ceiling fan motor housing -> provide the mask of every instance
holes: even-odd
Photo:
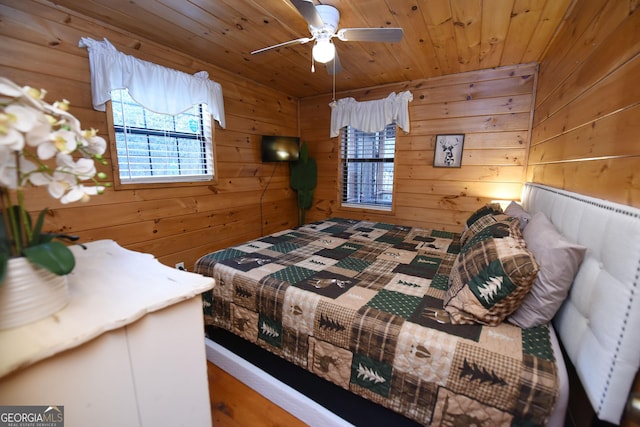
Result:
[[[322,27],[309,26],[310,31],[312,34],[323,33],[327,33],[333,35],[337,29],[340,17],[339,11],[334,7],[330,5],[315,5],[316,9],[322,20],[324,24]]]

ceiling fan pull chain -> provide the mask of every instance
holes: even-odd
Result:
[[[336,64],[336,60],[334,60],[332,66],[333,64],[333,71],[332,78],[333,82],[332,101],[335,102],[336,82],[336,74],[335,70]]]

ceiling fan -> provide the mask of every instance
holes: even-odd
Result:
[[[316,5],[310,0],[289,0],[307,22],[312,37],[303,37],[256,50],[250,53],[256,54],[277,48],[297,44],[304,44],[315,40],[312,52],[313,61],[325,63],[329,74],[335,74],[341,70],[340,62],[332,39],[337,38],[342,41],[373,42],[400,42],[403,37],[403,28],[343,28],[338,30],[338,24],[340,16],[338,9],[330,5]]]

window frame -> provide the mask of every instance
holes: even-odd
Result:
[[[212,179],[186,180],[174,180],[165,177],[153,182],[142,180],[134,182],[122,182],[120,178],[120,170],[118,159],[117,145],[115,125],[113,115],[113,104],[111,98],[106,104],[106,112],[109,140],[109,151],[113,180],[113,188],[116,190],[129,190],[159,188],[187,187],[194,186],[205,186],[216,185],[218,181],[218,173],[215,136],[216,121],[211,117],[210,133],[213,174]]]
[[[345,132],[348,132],[348,125],[341,128],[339,143],[338,191],[338,199],[341,209],[363,211],[372,211],[378,214],[395,214],[396,199],[395,194],[397,170],[396,157],[397,159],[397,129],[395,121],[384,128],[393,127],[394,133],[394,141],[393,158],[389,158],[379,157],[381,161],[373,162],[381,165],[385,163],[392,163],[394,168],[391,186],[391,201],[388,205],[384,204],[374,204],[346,202],[344,193],[345,189],[345,164],[344,151],[344,145]],[[351,126],[356,131],[365,133],[376,134],[384,131],[376,132],[366,132],[358,130],[355,127]],[[372,162],[371,158],[365,158],[366,162]]]

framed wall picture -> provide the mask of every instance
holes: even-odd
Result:
[[[464,134],[447,134],[445,135],[436,135],[436,139],[434,159],[433,167],[452,167],[457,168],[461,167],[462,156],[464,140]]]

